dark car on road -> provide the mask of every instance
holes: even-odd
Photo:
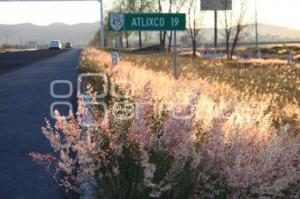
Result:
[[[71,42],[67,42],[65,45],[66,50],[67,49],[71,49],[72,47],[72,43]]]

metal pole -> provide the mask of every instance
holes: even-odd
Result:
[[[214,30],[214,35],[215,33],[214,37],[215,36],[214,40],[214,44],[215,50],[217,49],[218,45],[218,23],[217,25],[218,20],[216,19],[218,19],[217,10],[214,10],[214,27],[215,25]]]
[[[118,46],[119,56],[121,56],[122,40],[122,34],[121,36],[122,32],[120,30],[118,33]]]
[[[103,6],[104,8],[103,4],[103,0],[99,0],[100,6],[100,41],[99,39],[100,43],[100,48],[104,48],[105,44],[104,45],[105,40],[104,37],[105,39],[104,26],[104,21],[103,16],[104,12],[103,14],[104,10],[103,12],[104,9]]]
[[[115,41],[115,48],[118,49],[118,41],[119,43],[118,38],[118,33],[116,32],[114,33]]]
[[[255,0],[255,31],[256,37],[255,35],[256,39],[256,52],[257,58],[259,58],[258,55],[259,57],[258,53],[259,55],[258,42],[258,20],[257,5],[257,0]]]
[[[177,44],[176,31],[174,31],[174,47],[173,62],[173,70],[174,78],[177,80],[178,79],[177,74],[177,65],[176,60],[177,62],[176,58],[177,54]]]

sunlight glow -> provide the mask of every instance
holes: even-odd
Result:
[[[99,4],[97,1],[93,2],[81,2],[75,1],[73,2],[0,2],[0,24],[32,23],[40,25],[46,25],[57,22],[70,24],[81,23],[87,23],[99,21]],[[259,23],[266,23],[276,25],[290,27],[288,28],[300,29],[299,19],[300,17],[300,13],[298,10],[300,6],[300,0],[294,0],[276,1],[272,0],[258,0],[258,11]],[[213,16],[212,12],[206,12],[204,23],[206,27],[213,27],[212,20]],[[248,14],[252,19],[254,15],[254,0],[248,0]],[[105,10],[108,11],[112,5],[112,1],[106,1],[104,0]],[[240,0],[232,0],[236,2]]]

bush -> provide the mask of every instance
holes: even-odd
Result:
[[[135,66],[127,62],[121,62],[117,69],[110,70],[107,66],[95,65],[95,60],[105,60],[106,53],[94,51],[84,51],[85,57],[94,68],[105,71],[109,75],[110,85],[116,85],[119,91],[123,91],[127,95],[120,97],[111,92],[109,100],[109,108],[107,112],[101,112],[97,106],[93,107],[88,106],[79,95],[77,119],[71,114],[69,120],[56,113],[57,122],[53,130],[48,123],[43,132],[50,142],[58,156],[46,155],[31,153],[34,159],[47,165],[52,165],[67,176],[59,181],[66,189],[81,192],[85,183],[90,181],[95,187],[95,197],[102,198],[212,198],[296,198],[299,194],[300,166],[300,142],[299,135],[291,125],[282,126],[278,131],[272,124],[272,113],[268,112],[269,102],[249,98],[246,100],[233,98],[239,94],[232,93],[232,98],[220,98],[214,100],[215,91],[220,89],[227,90],[226,86],[215,85],[211,86],[205,84],[205,80],[183,79],[179,83],[166,73],[156,72],[140,67]],[[92,102],[96,101],[96,94],[89,86],[89,92]],[[121,83],[125,81],[133,83],[131,88]]]

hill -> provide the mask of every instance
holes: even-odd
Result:
[[[37,42],[40,46],[48,43],[52,39],[57,39],[63,42],[70,41],[77,45],[86,45],[93,37],[96,31],[99,27],[99,23],[94,23],[84,23],[72,25],[69,25],[61,23],[56,23],[46,26],[40,26],[28,23],[23,24],[9,25],[0,25],[0,44],[6,43],[8,41],[9,44],[18,44],[23,43],[23,44],[27,43],[31,41]]]
[[[293,29],[280,26],[273,25],[267,24],[258,24],[259,36],[259,40],[262,41],[296,41],[294,40],[300,41],[300,30]],[[248,25],[244,31],[245,32],[247,36],[242,40],[246,41],[254,41],[255,39],[255,25],[253,24]],[[214,33],[214,29],[210,28],[209,28],[201,30],[203,34],[202,36],[204,40],[209,41],[213,41]],[[220,28],[219,31],[219,38],[222,39],[224,30]]]
[[[96,32],[99,28],[99,22],[93,23],[84,23],[72,25],[69,25],[61,23],[56,23],[46,26],[40,26],[28,23],[23,24],[9,25],[0,25],[0,45],[6,43],[17,45],[21,43],[25,44],[31,41],[36,42],[40,45],[44,45],[48,43],[50,39],[57,39],[63,42],[71,41],[74,45],[78,45],[82,46],[88,44],[91,40]],[[300,40],[300,30],[297,30],[284,27],[266,24],[259,24],[259,29],[260,41],[291,41]],[[214,30],[210,28],[202,29],[202,42],[208,42],[208,43],[213,41]],[[247,37],[244,38],[244,41],[254,41],[255,35],[255,25],[249,25],[246,29]],[[155,43],[158,39],[158,34],[154,34],[151,31],[151,34],[147,34],[147,41],[151,43]],[[131,34],[130,39],[130,43],[137,43],[137,34]],[[223,29],[219,29],[219,38],[221,43],[223,35]],[[178,32],[178,40],[187,33],[182,32]]]

